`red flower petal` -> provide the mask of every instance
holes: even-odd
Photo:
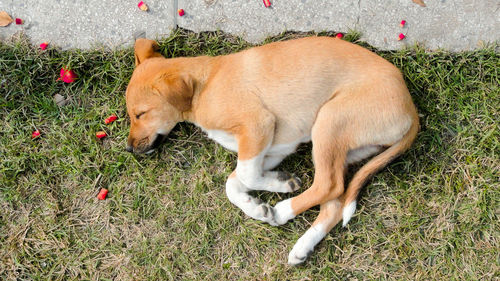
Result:
[[[270,0],[263,0],[263,2],[265,6],[266,7],[270,7],[271,5],[271,4]]]
[[[109,124],[115,121],[116,119],[117,121],[117,116],[113,114],[112,115],[105,119],[105,124]]]
[[[101,139],[107,136],[106,132],[102,131],[100,131],[96,133],[96,137],[100,139]]]
[[[46,49],[48,45],[48,44],[49,43],[45,42],[43,43],[42,43],[39,45],[42,50],[46,50]]]
[[[341,39],[342,39],[344,35],[341,33],[337,33],[336,36],[336,38]]]
[[[34,139],[40,136],[40,131],[38,130],[34,130],[36,131],[33,131],[32,135],[32,139]]]
[[[108,190],[104,188],[101,188],[101,189],[97,197],[100,200],[105,200],[108,193]]]
[[[403,40],[405,37],[406,36],[402,33],[400,33],[398,37],[398,41]]]
[[[138,8],[142,10],[142,11],[146,11],[148,10],[148,6],[142,1],[141,0],[138,4]]]
[[[185,13],[183,9],[178,9],[178,14],[179,16],[183,16]]]
[[[403,20],[400,22],[400,27],[404,28],[403,27],[405,26],[406,22],[407,21]]]
[[[22,19],[18,18],[16,18],[15,21],[17,25],[19,25],[23,24],[24,21]]]
[[[60,72],[60,78],[57,80],[62,80],[63,82],[68,83],[74,82],[77,78],[77,76],[73,71],[68,69],[62,68]]]

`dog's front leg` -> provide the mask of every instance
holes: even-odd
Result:
[[[259,199],[255,198],[248,194],[250,190],[241,183],[238,179],[236,175],[236,171],[234,171],[229,177],[226,183],[226,193],[229,201],[238,207],[247,215],[255,219],[263,221],[268,223],[272,225],[278,225],[274,219],[274,209],[268,204],[263,202]]]
[[[251,190],[263,190],[275,192],[289,192],[294,191],[300,187],[300,181],[296,178],[285,172],[264,171],[264,165],[266,153],[271,145],[274,132],[275,120],[273,115],[266,111],[261,111],[258,118],[253,118],[259,123],[248,123],[241,125],[240,129],[236,136],[238,143],[238,157],[236,170],[231,175],[228,179],[226,185],[226,192],[228,197],[231,202],[240,208],[249,216],[269,223],[272,225],[277,225],[274,216],[274,208],[258,199],[252,197],[247,193]],[[278,159],[273,161],[279,163]]]
[[[238,159],[236,170],[236,177],[248,188],[254,190],[261,190],[265,191],[286,193],[295,191],[300,188],[301,183],[299,179],[286,172],[278,171],[270,171],[266,170],[268,161],[278,161],[263,155],[267,152],[267,148],[259,154],[251,159],[243,160]]]
[[[268,171],[273,169],[279,165],[287,155],[266,155],[264,159],[263,168],[264,171]]]
[[[241,183],[249,189],[256,190],[262,190],[274,192],[291,192],[297,190],[300,186],[300,181],[296,178],[287,173],[272,171],[265,171],[264,166],[268,168],[280,162],[283,159],[272,159],[265,155],[271,146],[274,137],[275,125],[275,116],[263,108],[257,112],[251,114],[252,118],[248,118],[244,123],[238,126],[239,130],[235,133],[238,144],[238,157],[236,171],[236,177]]]

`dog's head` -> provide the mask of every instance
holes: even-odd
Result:
[[[181,72],[178,64],[161,56],[158,50],[158,45],[153,41],[145,39],[138,39],[135,44],[135,60],[136,66],[126,91],[127,110],[131,121],[131,126],[127,144],[127,151],[138,153],[144,153],[151,152],[158,146],[177,123],[183,121],[182,113],[190,109],[193,92],[192,83],[187,75]]]

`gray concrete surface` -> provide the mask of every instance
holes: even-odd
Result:
[[[177,26],[198,32],[203,31],[220,30],[241,36],[251,42],[259,42],[268,36],[275,35],[285,31],[331,31],[344,32],[355,30],[362,33],[362,39],[372,45],[381,49],[396,49],[419,42],[430,50],[443,49],[454,51],[469,50],[481,47],[490,42],[498,42],[500,38],[500,0],[424,0],[428,7],[422,7],[409,0],[332,0],[328,1],[314,0],[271,0],[272,4],[271,8],[265,8],[261,0],[145,0],[150,9],[147,13],[137,9],[138,0],[81,0],[77,1],[63,0],[0,0],[0,10],[4,10],[14,18],[18,17],[25,20],[25,24],[0,27],[0,39],[5,39],[22,30],[35,45],[47,41],[64,49],[73,48],[91,48],[102,45],[113,48],[131,45],[138,33],[150,38],[158,38],[168,36]],[[177,15],[177,8],[183,8],[186,12],[182,18]],[[396,40],[399,33],[404,33],[407,37],[401,41]],[[398,25],[403,18],[408,24],[403,29]]]
[[[0,27],[0,39],[5,39],[17,32],[23,31],[34,44],[39,44],[46,41],[52,45],[56,45],[64,49],[73,48],[80,48],[87,49],[102,46],[114,48],[122,46],[129,46],[133,43],[135,35],[142,34],[150,38],[168,36],[175,27],[174,22],[174,1],[144,0],[151,9],[147,12],[141,11],[137,6],[138,1],[102,0],[0,0],[0,10],[4,10],[13,18],[21,18],[26,22],[22,25],[11,24],[7,27]]]

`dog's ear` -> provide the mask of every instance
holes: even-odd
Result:
[[[135,58],[135,63],[136,67],[147,59],[153,57],[161,57],[161,54],[158,52],[159,48],[158,44],[154,41],[148,39],[140,38],[136,40],[134,48]]]
[[[172,74],[164,74],[159,77],[159,79],[155,85],[155,87],[162,95],[166,97],[167,101],[178,110],[181,112],[185,112],[191,109],[191,105],[194,92],[194,81],[188,75]]]

